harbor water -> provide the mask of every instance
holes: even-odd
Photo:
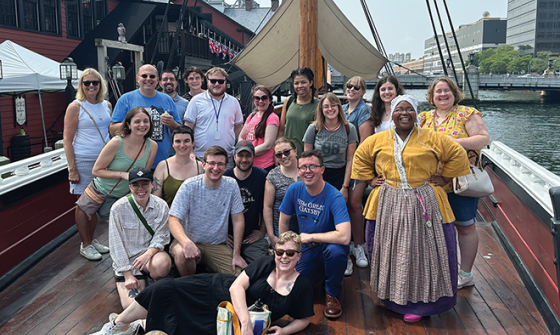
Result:
[[[541,103],[540,91],[494,91],[480,90],[478,108],[483,115],[483,119],[490,135],[490,141],[500,141],[557,175],[560,175],[560,104]],[[407,90],[406,92],[419,100],[419,111],[427,111],[432,109],[426,101],[426,88],[416,90]],[[364,97],[370,102],[374,91],[369,89]]]

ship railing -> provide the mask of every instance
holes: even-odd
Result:
[[[499,141],[493,141],[489,149],[483,149],[482,154],[490,159],[492,163],[497,165],[514,181],[522,188],[553,218],[554,213],[553,204],[549,192],[551,188],[560,186],[560,177],[549,171],[543,167]]]
[[[6,165],[0,166],[0,195],[7,193],[22,186],[26,185],[38,180],[54,174],[67,168],[67,161],[63,148],[61,148],[12,163]]]

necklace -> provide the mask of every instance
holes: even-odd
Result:
[[[341,125],[339,123],[336,128],[332,129],[328,128],[325,124],[324,127],[325,129],[330,132],[334,132],[338,130],[339,129]]]

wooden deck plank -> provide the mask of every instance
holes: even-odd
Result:
[[[475,286],[459,290],[457,304],[454,309],[442,314],[424,318],[421,322],[409,324],[404,322],[401,315],[386,309],[371,288],[369,282],[369,268],[361,269],[355,266],[353,275],[344,279],[342,299],[344,308],[342,316],[336,320],[329,320],[323,316],[325,293],[320,284],[314,286],[314,312],[311,323],[300,335],[349,334],[385,334],[438,335],[483,334],[497,335],[512,334],[549,334],[546,327],[505,252],[501,248],[501,244],[491,227],[481,225],[478,229],[480,239],[479,250],[473,271],[475,275]],[[107,320],[110,313],[122,311],[111,272],[111,260],[106,255],[101,262],[89,262],[78,255],[79,237],[75,236],[46,258],[6,290],[0,293],[0,331],[9,334],[88,334],[99,330]],[[98,240],[104,244],[107,240],[107,224],[98,227]],[[288,317],[278,322],[288,323]]]
[[[518,277],[516,273],[512,273],[503,265],[504,260],[501,260],[497,257],[481,257],[477,256],[477,261],[474,266],[484,268],[484,275],[490,285],[528,334],[546,334],[548,333],[535,318],[532,314],[538,314],[536,307]],[[488,248],[484,242],[479,244],[479,255],[497,254],[494,250]]]

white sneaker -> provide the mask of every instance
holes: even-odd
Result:
[[[129,328],[131,328],[133,332],[133,334],[137,334],[140,329],[140,328],[144,329],[144,327],[142,323],[142,320],[136,320],[129,324]],[[109,320],[111,324],[115,323],[115,321],[119,314],[115,313],[111,313],[109,316]]]
[[[352,261],[349,256],[347,262],[347,267],[344,273],[344,276],[351,276],[353,273],[353,265]]]
[[[458,282],[457,289],[462,289],[463,287],[472,286],[474,285],[474,277],[472,273],[472,271],[468,276],[463,270],[459,270],[458,277]]]
[[[132,322],[130,325],[126,325],[122,323],[113,324],[112,320],[111,322],[106,323],[101,330],[97,332],[92,334],[93,335],[136,335],[138,330],[137,326],[135,330]]]
[[[91,243],[97,251],[98,253],[102,254],[109,253],[110,250],[108,246],[103,245],[100,243],[95,239]]]
[[[92,261],[97,260],[101,260],[102,258],[101,254],[98,252],[92,244],[89,245],[85,247],[80,246],[80,254],[87,259]]]
[[[365,254],[365,244],[363,245],[359,245],[353,249],[353,253],[355,257],[356,261],[356,265],[359,267],[364,268],[368,266],[368,262],[367,258]]]

